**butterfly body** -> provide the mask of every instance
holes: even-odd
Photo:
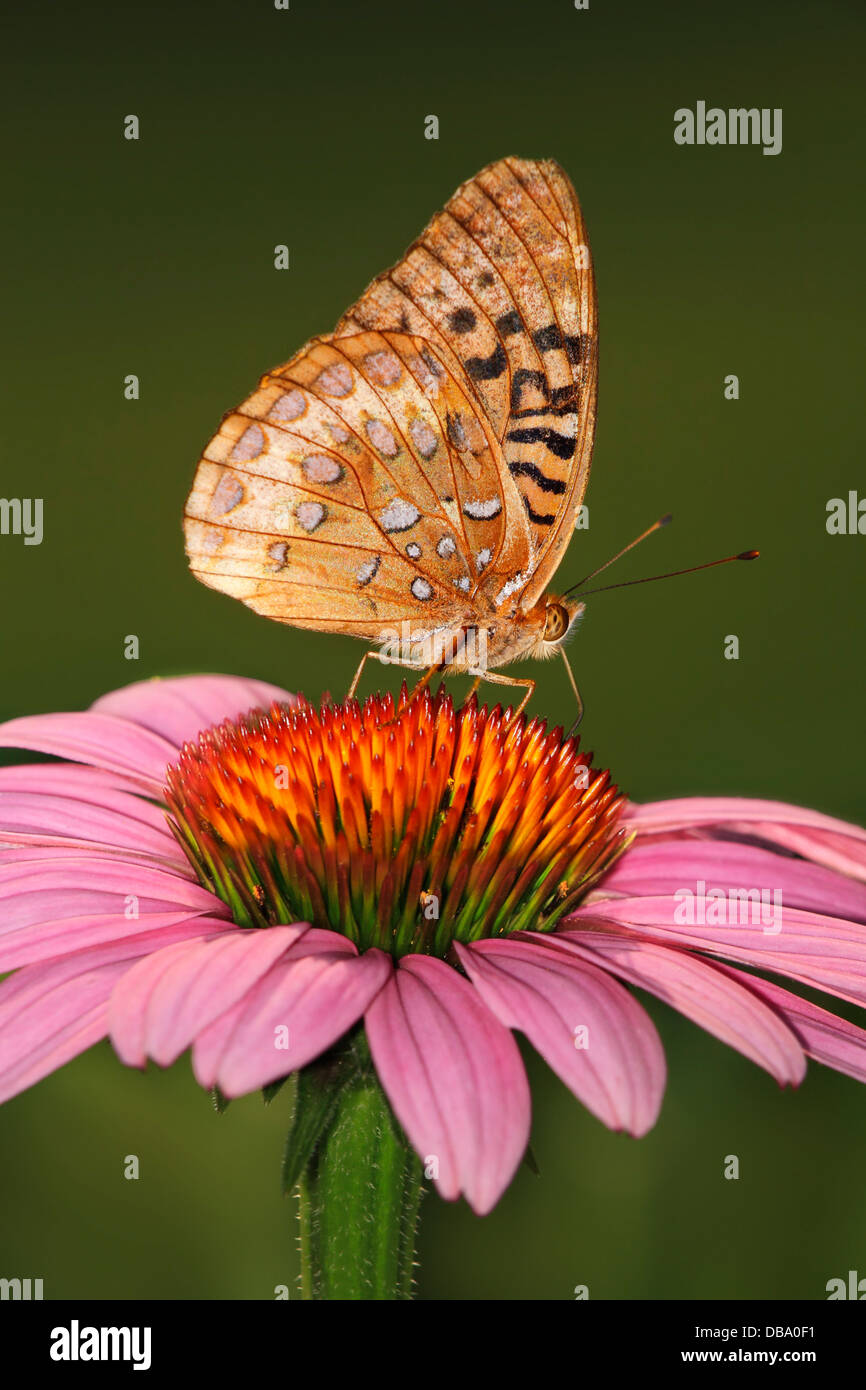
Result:
[[[583,606],[548,594],[548,585],[571,537],[588,478],[595,424],[597,341],[594,279],[583,220],[570,181],[555,162],[507,159],[490,166],[463,185],[397,265],[375,280],[329,335],[312,339],[290,361],[262,377],[258,390],[224,421],[199,463],[184,522],[189,563],[198,578],[267,616],[299,627],[354,635],[382,647],[397,633],[444,654],[430,665],[470,670],[555,654]]]

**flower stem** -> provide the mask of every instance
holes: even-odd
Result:
[[[308,1300],[398,1300],[411,1298],[422,1177],[420,1161],[411,1149],[393,1117],[369,1057],[365,1036],[360,1032],[349,1045],[355,1064],[342,1084],[330,1121],[298,1182],[300,1213],[301,1297]]]

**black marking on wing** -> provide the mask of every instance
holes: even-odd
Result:
[[[568,335],[565,340],[566,354],[569,363],[573,365],[581,365],[591,353],[593,345],[593,336],[586,334]]]
[[[509,463],[509,469],[512,475],[530,477],[542,491],[557,495],[563,495],[566,490],[566,483],[564,479],[555,479],[547,477],[536,465],[530,462],[521,461]],[[532,511],[527,501],[527,506],[533,520],[540,520]]]
[[[564,350],[568,361],[572,366],[579,366],[585,361],[592,346],[593,340],[592,335],[583,334],[573,335],[563,335],[558,325],[552,324],[537,330],[532,334],[533,340],[539,351],[544,352],[555,350]]]
[[[549,398],[549,390],[546,375],[542,372],[524,368],[519,368],[514,374],[511,393],[511,407],[512,411],[519,409],[523,392],[526,387],[531,387],[537,390],[547,399]]]
[[[553,525],[556,519],[555,515],[539,514],[534,511],[528,498],[524,495],[523,499],[529,518],[534,524],[546,526]]]
[[[572,413],[579,413],[580,393],[575,384],[553,388],[550,394],[550,402],[549,406],[527,408],[522,410],[514,409],[512,403],[511,418],[516,419],[540,415],[564,415]]]
[[[565,386],[554,388],[551,394],[552,407],[556,408],[567,405],[575,410],[578,410],[579,400],[579,390],[576,384],[573,383]]]
[[[466,437],[464,428],[459,416],[447,410],[446,415],[446,431],[449,440],[456,449],[461,450],[466,449],[467,445]]]
[[[435,356],[428,347],[424,347],[421,352],[421,356],[433,376],[440,380],[445,374],[443,368]]]
[[[504,337],[511,336],[525,331],[523,321],[519,312],[515,309],[502,314],[494,322],[494,327]]]
[[[551,351],[557,349],[561,350],[564,346],[563,335],[558,325],[552,324],[543,327],[533,332],[532,337],[537,348],[542,352]]]
[[[550,428],[536,426],[515,429],[509,432],[506,437],[510,441],[521,443],[543,443],[552,454],[563,460],[570,460],[574,455],[576,444],[575,436],[568,436]]]
[[[471,379],[476,381],[497,379],[507,370],[507,358],[501,343],[497,343],[496,347],[487,358],[479,357],[473,357],[466,360],[464,364],[467,372]]]
[[[452,312],[448,317],[448,327],[455,333],[463,334],[475,328],[477,321],[475,313],[471,309],[464,307],[460,307]]]
[[[560,406],[547,406],[510,411],[509,420],[518,420],[541,416],[563,416],[577,413],[578,407],[570,402]]]

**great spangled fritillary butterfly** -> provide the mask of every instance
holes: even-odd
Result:
[[[354,635],[380,647],[408,634],[416,657],[400,664],[464,670],[501,684],[534,685],[488,672],[523,656],[546,657],[556,652],[584,605],[545,592],[568,544],[588,480],[595,427],[597,368],[596,296],[588,240],[575,190],[557,162],[505,158],[462,185],[394,268],[377,277],[329,335],[313,338],[289,362],[264,376],[257,391],[227,417],[203,454],[185,512],[186,551],[195,576],[266,616],[295,626]]]

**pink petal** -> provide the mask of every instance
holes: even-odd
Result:
[[[506,1027],[519,1029],[582,1103],[612,1130],[625,1129],[637,1136],[644,1134],[657,1120],[664,1089],[666,1072],[663,1048],[650,1018],[634,998],[606,972],[555,946],[552,939],[521,934],[518,938],[482,940],[467,948],[456,946],[461,961],[485,1004]],[[578,1028],[588,1030],[582,1035],[575,1035]]]
[[[640,805],[629,803],[624,822],[642,836],[693,831],[702,827],[721,827],[741,833],[751,833],[802,853],[816,862],[860,878],[866,877],[866,829],[800,806],[751,798],[705,797],[701,798],[683,798]]]
[[[170,1065],[208,1025],[236,1004],[306,930],[306,924],[258,930],[232,930],[204,939],[193,939],[148,956],[128,971],[113,992],[109,1013],[112,1043],[121,1059],[129,1065],[143,1067],[149,1054],[160,1066]]]
[[[674,799],[643,804],[629,802],[626,812],[626,819],[631,828],[648,833],[683,829],[706,824],[728,824],[733,821],[760,821],[778,824],[787,824],[833,831],[856,839],[866,845],[866,831],[861,827],[807,808],[783,802],[751,798],[721,797],[695,797]]]
[[[52,988],[45,988],[45,999],[37,999],[26,1009],[22,1008],[13,1033],[8,1027],[0,1027],[0,1101],[5,1101],[57,1069],[104,1037],[106,1032],[106,1003],[114,983],[126,967],[124,963],[115,963]]]
[[[92,947],[108,945],[137,937],[145,931],[155,935],[175,926],[220,920],[224,928],[233,924],[205,912],[193,912],[188,909],[178,909],[170,912],[140,911],[138,918],[131,919],[117,912],[56,919],[8,933],[0,939],[0,973],[22,968],[42,961],[75,955]]]
[[[115,716],[90,712],[71,712],[26,716],[0,724],[0,746],[23,748],[85,763],[110,772],[122,774],[149,793],[161,796],[166,768],[177,756],[177,746],[158,735]]]
[[[1,933],[17,926],[44,919],[38,908],[47,897],[61,893],[70,916],[98,906],[123,912],[128,895],[161,905],[158,910],[185,907],[219,914],[228,910],[209,890],[173,871],[139,863],[129,863],[90,852],[79,854],[71,851],[65,858],[55,857],[46,863],[0,864],[0,899],[2,915]]]
[[[93,703],[92,711],[122,718],[152,731],[179,748],[184,742],[192,740],[203,730],[257,707],[268,709],[273,702],[295,703],[295,697],[279,687],[265,682],[228,675],[197,675],[170,679],[141,681],[102,696]]]
[[[796,1037],[779,1016],[778,1012],[764,1005],[747,986],[751,978],[675,948],[616,935],[606,936],[600,931],[581,932],[558,932],[541,940],[577,954],[582,958],[613,972],[631,984],[646,989],[728,1045],[766,1069],[781,1084],[799,1085],[805,1074],[805,1057]]]
[[[71,959],[49,961],[20,971],[0,984],[0,1102],[22,1091],[107,1035],[107,1002],[116,983],[133,960],[154,949],[154,934],[143,934],[132,941],[81,953]],[[180,926],[158,935],[169,942],[188,927]],[[195,929],[202,933],[201,923]]]
[[[78,798],[20,792],[6,793],[0,783],[0,845],[42,845],[46,848],[62,848],[74,845],[110,853],[119,850],[166,860],[186,873],[192,873],[180,847],[166,826],[165,815],[151,808],[161,818],[161,824],[147,824],[142,816],[130,814],[130,805],[136,808],[145,804],[139,798],[116,792],[102,794],[115,802],[114,806],[98,805]]]
[[[147,924],[164,925],[201,916],[230,919],[228,908],[211,893],[182,877],[141,864],[129,864],[93,855],[46,864],[0,864],[0,970],[9,969],[51,956],[61,955],[142,932]],[[138,918],[126,915],[137,908]]]
[[[483,1215],[494,1206],[512,1178],[528,1143],[530,1116],[529,1087],[515,1039],[484,1005],[476,991],[451,967],[438,959],[418,955],[402,957],[396,972],[366,1012],[367,1034],[375,1066],[398,1120],[427,1167],[437,1164],[434,1180],[442,1197],[454,1201],[462,1191],[475,1211]]]
[[[799,1039],[807,1055],[821,1063],[861,1081],[866,1081],[866,1031],[766,980],[723,965],[715,967],[740,982],[744,988],[756,994],[779,1012]]]
[[[861,880],[866,880],[866,846],[856,838],[819,828],[785,825],[757,822],[746,824],[735,822],[728,829],[739,832],[749,832],[775,843],[831,870]]]
[[[118,809],[126,808],[130,815],[140,818],[144,824],[159,825],[164,824],[164,810],[137,794],[130,792],[128,777],[75,763],[48,763],[44,764],[20,764],[0,767],[0,793],[20,792],[71,797],[95,805]]]
[[[581,907],[562,922],[565,929],[635,930],[640,937],[694,948],[778,973],[861,1004],[866,1002],[866,932],[861,925],[838,918],[782,907],[779,911],[779,929],[777,933],[746,924],[680,924],[674,916],[684,905],[673,896],[609,899]]]
[[[866,887],[826,868],[748,845],[727,841],[683,840],[637,842],[618,860],[604,878],[603,892],[639,897],[654,895],[666,896],[676,889],[703,881],[707,888],[741,888],[779,890],[785,906],[840,916],[866,923]]]
[[[199,1083],[207,1087],[217,1086],[230,1099],[261,1087],[301,1067],[327,1049],[361,1017],[392,971],[391,958],[375,948],[359,956],[351,942],[335,933],[310,930],[240,1000],[198,1036],[193,1049],[193,1068]],[[288,1048],[279,1047],[283,1029],[288,1029]]]
[[[113,860],[124,863],[163,868],[191,880],[195,880],[195,875],[188,861],[183,862],[170,855],[158,855],[129,848],[122,848],[86,840],[67,839],[62,837],[22,836],[9,836],[10,842],[4,843],[0,834],[0,865],[36,865],[61,861],[70,856],[91,852],[99,857],[100,861]]]

